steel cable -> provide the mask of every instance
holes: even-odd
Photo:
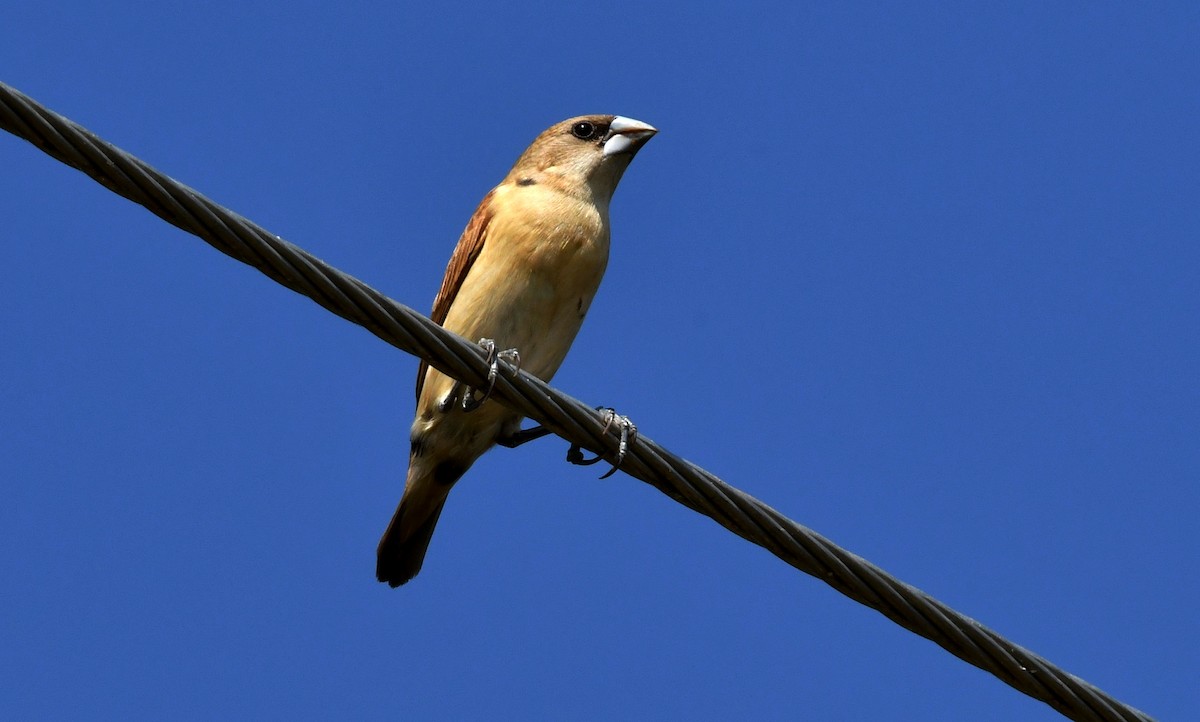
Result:
[[[987,671],[1018,690],[1077,720],[1149,720],[1149,716],[1117,701],[1100,690],[876,567],[639,434],[632,443],[621,469],[796,567],[973,665]],[[170,178],[12,88],[0,82],[0,127],[175,225],[340,316],[362,326],[392,346],[419,357],[451,376],[477,388],[485,382],[488,366],[481,349],[428,319]],[[618,441],[597,411],[522,372],[498,377],[492,396],[571,442],[614,458]]]

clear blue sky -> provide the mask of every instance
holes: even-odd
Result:
[[[458,4],[213,3],[12,5],[0,27],[1,78],[164,171],[409,305],[427,312],[453,245],[475,205],[541,128],[573,114],[623,113],[661,128],[628,171],[613,203],[614,246],[608,276],[555,386],[590,403],[618,406],[651,438],[1121,699],[1163,719],[1183,719],[1199,707],[1200,629],[1196,614],[1200,448],[1200,6],[1190,3],[867,4]],[[722,719],[1053,720],[1057,714],[626,476],[567,466],[561,439],[488,454],[454,490],[420,578],[395,591],[373,581],[374,548],[403,484],[416,362],[8,135],[1,135],[0,379],[0,709],[13,718]]]

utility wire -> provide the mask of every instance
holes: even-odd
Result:
[[[166,220],[336,314],[363,327],[391,345],[419,357],[454,378],[476,388],[484,386],[489,366],[481,349],[425,317],[179,183],[7,85],[0,82],[0,127]],[[631,444],[621,469],[818,579],[1015,688],[1075,720],[1151,720],[1147,715],[1130,707],[866,561],[676,455],[639,433]],[[617,440],[598,412],[525,372],[499,376],[492,397],[577,445],[615,459]]]

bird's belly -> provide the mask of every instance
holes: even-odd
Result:
[[[520,355],[522,369],[548,382],[561,364],[580,327],[597,289],[607,261],[606,249],[557,249],[546,258],[504,259],[510,262],[475,263],[444,323],[446,328],[474,341],[484,338],[494,339],[498,349],[516,348]]]
[[[599,283],[604,267],[595,270],[594,278],[579,278],[578,274],[565,283],[550,274],[516,269],[503,278],[503,283],[487,282],[486,273],[479,276],[480,283],[464,284],[444,324],[446,328],[474,342],[487,337],[495,342],[497,350],[514,348],[519,352],[521,369],[548,382],[561,365],[578,331]],[[492,401],[464,417],[453,412],[448,416],[436,411],[437,405],[454,387],[455,381],[435,369],[429,368],[413,429],[414,440],[420,435],[432,459],[453,449],[456,454],[470,449],[475,456],[484,452],[504,430],[513,431],[520,425],[520,416]],[[460,313],[459,309],[474,309],[474,313]]]
[[[470,317],[447,319],[446,327],[473,341],[483,338],[493,339],[499,349],[516,348],[521,356],[521,368],[547,382],[559,367],[579,330],[598,281],[582,289],[577,283],[568,288],[564,284],[539,273],[533,273],[518,282],[512,282],[502,289],[493,286],[493,293],[481,298],[476,306],[479,312]]]

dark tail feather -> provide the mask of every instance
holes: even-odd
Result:
[[[394,588],[406,583],[415,577],[421,568],[434,530],[445,502],[444,496],[425,520],[408,534],[403,535],[406,525],[405,514],[414,510],[402,500],[380,542],[377,551],[377,579]]]

